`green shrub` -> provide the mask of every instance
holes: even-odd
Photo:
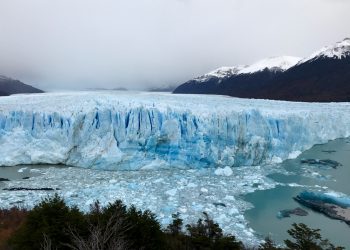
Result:
[[[277,247],[273,240],[269,237],[266,237],[264,243],[260,244],[259,249],[260,250],[282,250],[282,248]]]
[[[68,232],[68,228],[73,228],[81,233],[87,228],[84,218],[84,215],[75,207],[71,208],[66,205],[63,199],[62,199],[56,194],[55,196],[45,199],[37,205],[29,212],[25,222],[23,224],[19,229],[10,239],[10,243],[15,249],[26,250],[34,250],[41,249],[45,239],[49,239],[53,246],[54,246],[58,249],[70,249],[61,243],[70,243],[71,241]]]
[[[183,225],[183,221],[180,217],[180,214],[178,213],[172,215],[173,221],[171,224],[170,223],[165,231],[175,236],[178,235],[180,235],[182,230]]]
[[[111,250],[138,249],[164,249],[175,250],[179,249],[196,250],[232,250],[245,249],[242,243],[231,235],[224,235],[222,229],[204,212],[204,218],[200,218],[196,224],[187,225],[183,231],[183,223],[179,213],[173,215],[173,221],[163,232],[154,214],[148,210],[142,211],[133,206],[128,208],[119,200],[102,208],[98,201],[92,205],[89,213],[84,214],[75,207],[68,207],[63,199],[57,195],[45,199],[28,212],[25,212],[25,218],[15,225],[20,228],[12,234],[9,242],[13,249],[29,250],[36,249],[65,249],[88,250],[102,249]],[[301,250],[307,249],[314,250],[339,250],[344,248],[335,246],[321,236],[319,229],[310,229],[304,224],[294,224],[288,232],[293,240],[285,240],[286,249]],[[279,250],[283,249],[276,246],[270,238],[266,238],[265,242],[258,247],[263,250]]]
[[[242,249],[243,247],[242,243],[236,240],[234,236],[228,235],[223,236],[222,230],[217,223],[216,223],[210,218],[206,212],[203,212],[204,218],[198,220],[197,224],[193,225],[186,225],[187,230],[189,233],[191,245],[196,249],[206,249],[229,250]]]
[[[131,228],[127,232],[127,238],[132,244],[133,248],[138,249],[165,249],[165,244],[162,230],[158,221],[157,220],[155,215],[148,210],[143,212],[137,209],[132,205],[127,212],[127,221],[131,224]]]
[[[331,250],[335,249],[340,250],[345,248],[341,247],[336,247],[332,244],[326,239],[322,239],[322,237],[320,233],[320,229],[311,229],[306,225],[302,223],[297,224],[293,222],[292,228],[287,231],[290,236],[294,239],[294,241],[288,240],[284,241],[287,247],[287,249],[300,250],[308,249],[313,250]]]
[[[106,228],[106,225],[114,225],[114,231],[111,235],[111,239],[119,238],[123,238],[123,244],[133,249],[165,249],[165,244],[162,230],[154,214],[147,210],[143,212],[134,206],[132,206],[128,209],[119,199],[113,203],[109,203],[107,206],[102,208],[97,201],[91,208],[90,213],[86,215],[90,224],[94,228]],[[104,234],[103,229],[102,230],[102,235]]]

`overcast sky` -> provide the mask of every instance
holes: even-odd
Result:
[[[350,36],[350,0],[344,0],[55,0],[0,0],[0,73],[23,81],[46,90],[126,87],[130,89],[143,89],[148,87],[177,84],[221,66],[232,66],[240,64],[249,64],[266,57],[283,55],[306,56],[326,45],[334,43]]]

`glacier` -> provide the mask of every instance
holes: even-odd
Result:
[[[31,164],[62,164],[79,167],[109,170],[134,170],[172,168],[196,168],[254,166],[281,161],[296,155],[316,144],[323,143],[333,139],[350,136],[350,103],[303,103],[263,100],[243,99],[220,96],[196,95],[174,95],[167,93],[130,92],[120,91],[100,92],[79,92],[18,95],[0,98],[0,166],[9,166]]]

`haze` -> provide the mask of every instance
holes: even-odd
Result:
[[[0,0],[0,73],[48,91],[59,90],[83,90],[93,88],[114,88],[143,89],[180,84],[189,79],[221,66],[231,66],[241,64],[249,64],[266,57],[283,55],[306,56],[326,45],[339,41],[350,35],[350,1],[344,0],[154,0],[62,0],[58,1],[38,0]]]

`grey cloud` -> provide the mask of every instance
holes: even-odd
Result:
[[[349,36],[350,11],[350,1],[312,0],[149,0],[62,0],[58,1],[36,0],[0,0],[0,73],[17,78],[47,90],[62,89],[110,88],[123,87],[136,89],[180,83],[190,78],[220,66],[228,65],[247,64],[268,56],[287,55],[305,56],[325,45],[330,44]]]

